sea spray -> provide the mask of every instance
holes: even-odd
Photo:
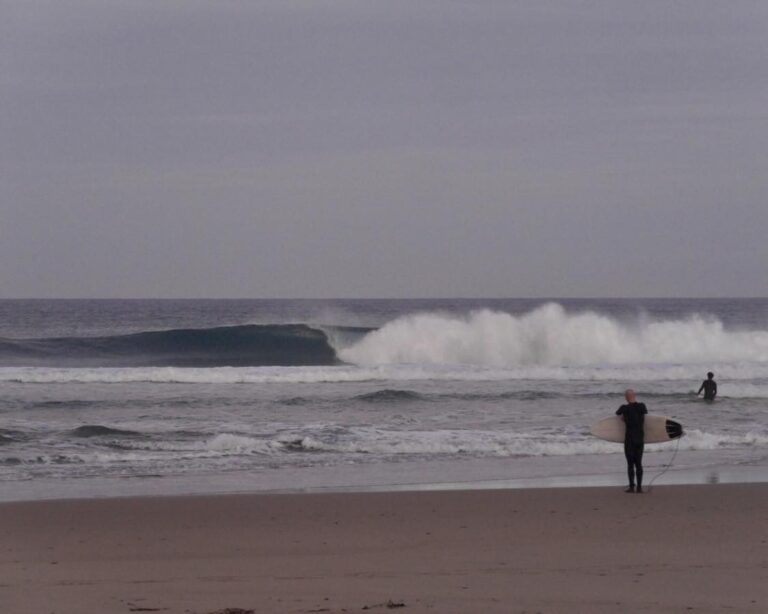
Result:
[[[402,317],[365,336],[361,341],[340,351],[342,360],[360,365],[409,364],[463,364],[493,367],[567,366],[649,364],[707,364],[729,362],[768,362],[768,331],[728,331],[717,318],[693,315],[681,320],[624,322],[595,312],[567,313],[561,305],[551,303],[521,315],[481,310],[462,316],[423,313]]]

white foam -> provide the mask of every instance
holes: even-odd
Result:
[[[299,443],[301,450],[319,452],[349,454],[368,454],[388,456],[410,455],[441,456],[471,455],[504,457],[527,456],[556,456],[619,453],[622,446],[585,435],[577,436],[566,434],[542,434],[469,430],[397,431],[373,427],[357,427],[351,429],[343,436],[329,440],[316,433],[295,433],[290,440]],[[680,442],[680,450],[712,450],[751,447],[768,447],[768,432],[754,430],[744,434],[710,433],[692,429]],[[646,446],[649,452],[664,450],[675,443]]]
[[[764,431],[751,430],[743,434],[712,433],[694,429],[686,431],[686,435],[681,441],[681,449],[690,450],[715,450],[724,448],[745,447],[754,447],[756,448],[768,446],[768,432]]]
[[[220,453],[249,454],[257,453],[264,454],[268,454],[274,452],[274,443],[270,441],[246,436],[224,433],[215,436],[206,443],[206,448],[211,451]]]
[[[684,381],[688,384],[700,381],[705,368],[715,370],[718,379],[737,381],[768,379],[768,363],[709,363],[704,367],[698,364],[559,366],[489,367],[474,365],[428,364],[402,364],[362,366],[314,367],[227,367],[205,368],[150,367],[132,368],[82,368],[0,367],[0,382],[52,384],[83,383],[234,384],[303,383],[385,381],[474,381],[539,380],[620,381]],[[740,394],[739,387],[731,384],[721,384],[722,396],[743,397],[756,396],[761,398],[766,394],[764,386],[755,385],[752,396],[745,387]]]
[[[328,442],[309,436],[302,438],[302,446],[309,450],[332,452],[389,455],[484,455],[504,457],[517,456],[541,456],[616,452],[615,447],[608,443],[594,439],[575,441],[565,436],[551,436],[544,438],[524,434],[452,430],[418,431],[391,431],[383,429],[353,429],[351,438],[339,441]]]
[[[402,317],[369,334],[353,346],[339,350],[342,359],[359,365],[414,364],[467,364],[494,367],[568,366],[662,364],[701,364],[747,362],[768,363],[768,331],[727,331],[718,319],[695,315],[683,320],[657,321],[638,321],[630,325],[610,317],[592,312],[569,314],[559,304],[551,303],[519,316],[486,310],[475,311],[464,317],[426,313]]]

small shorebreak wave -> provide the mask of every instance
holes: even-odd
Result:
[[[100,425],[83,425],[72,430],[70,435],[82,438],[101,437],[141,437],[141,433],[135,431],[119,429]]]
[[[354,399],[369,403],[382,403],[405,402],[424,400],[424,396],[416,392],[408,390],[388,389],[384,389],[359,395]]]
[[[328,335],[336,335],[355,340],[371,329],[337,327],[328,331],[303,324],[279,324],[274,325],[247,325],[192,329],[141,332],[132,334],[100,337],[69,337],[34,339],[18,339],[0,338],[0,366],[9,367],[23,366],[46,367],[189,367],[308,366],[329,366],[342,364]]]
[[[374,427],[353,427],[334,434],[316,429],[306,429],[283,434],[271,439],[256,438],[245,435],[219,434],[207,442],[206,449],[223,454],[267,454],[274,455],[303,453],[320,454],[371,455],[378,457],[394,457],[411,455],[425,457],[464,456],[530,457],[535,456],[563,456],[589,454],[615,454],[621,451],[617,445],[594,438],[587,434],[545,434],[468,430],[398,431]],[[692,428],[678,444],[682,450],[709,450],[751,448],[765,448],[768,444],[768,434],[763,430],[755,430],[740,434],[712,433]],[[652,453],[669,450],[669,446],[651,446],[645,450]]]

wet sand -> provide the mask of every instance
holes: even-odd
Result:
[[[0,610],[5,614],[97,614],[155,612],[206,614],[234,607],[261,613],[358,612],[510,613],[637,612],[768,612],[768,484],[717,484],[657,487],[647,495],[630,495],[617,488],[581,488],[473,491],[250,495],[20,502],[0,504]]]

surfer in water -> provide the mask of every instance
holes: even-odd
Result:
[[[634,390],[628,389],[625,393],[626,404],[622,405],[615,413],[621,417],[625,424],[625,434],[624,449],[627,462],[629,486],[625,492],[630,493],[642,493],[642,480],[643,476],[642,459],[644,447],[644,416],[648,413],[645,404],[636,402],[636,395]]]
[[[704,400],[713,401],[717,394],[717,385],[714,379],[714,372],[707,372],[707,380],[703,381],[700,388],[697,393],[697,397],[704,390]]]

